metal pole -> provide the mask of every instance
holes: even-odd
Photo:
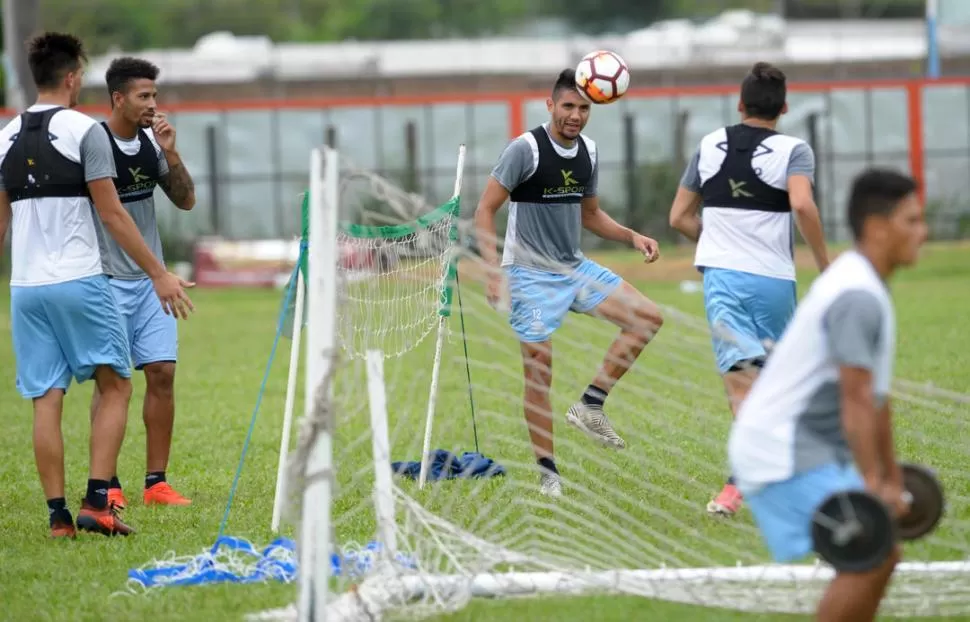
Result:
[[[5,106],[20,111],[37,98],[36,89],[32,81],[24,47],[25,40],[39,27],[39,3],[35,0],[3,0],[2,5],[4,45],[3,61],[5,78]]]
[[[941,71],[941,63],[939,50],[938,33],[938,20],[939,0],[927,0],[926,5],[926,13],[925,18],[927,34],[927,77],[930,79],[939,79]]]

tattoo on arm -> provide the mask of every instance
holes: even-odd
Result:
[[[168,174],[161,179],[159,183],[165,193],[174,204],[182,209],[186,209],[192,205],[188,204],[193,197],[195,189],[194,183],[183,162],[178,162],[173,165],[170,165]]]

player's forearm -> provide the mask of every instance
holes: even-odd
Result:
[[[485,207],[479,206],[476,210],[474,215],[475,233],[475,238],[479,254],[484,262],[489,266],[494,268],[498,266],[497,240],[494,213]]]
[[[671,220],[670,224],[673,228],[681,233],[691,241],[696,243],[699,239],[702,229],[702,221],[700,215],[696,214],[691,214],[675,220]]]
[[[880,455],[883,471],[888,479],[893,480],[900,485],[901,483],[902,474],[897,461],[893,438],[891,409],[889,405],[889,398],[877,414],[878,442]]]
[[[10,223],[10,219],[5,217],[0,216],[0,254],[2,254],[3,247],[5,246],[5,242]]]
[[[150,278],[155,279],[166,273],[165,267],[152,252],[144,240],[131,216],[119,205],[114,209],[99,210],[99,214],[103,223],[111,236],[129,256]]]
[[[0,190],[0,254],[1,254],[12,219],[12,207],[7,194],[5,190]]]
[[[800,233],[811,249],[815,262],[820,271],[824,271],[829,263],[823,229],[817,206],[813,203],[803,206],[793,206],[793,212],[796,225]]]
[[[632,243],[634,232],[630,229],[619,224],[602,209],[598,208],[594,210],[584,210],[582,218],[583,227],[601,238],[612,241],[628,244]]]
[[[867,484],[875,484],[884,480],[886,474],[884,468],[878,421],[872,403],[862,399],[843,400],[842,407],[842,426],[857,468]]]
[[[177,151],[173,149],[164,152],[169,169],[168,174],[161,184],[166,194],[173,203],[180,209],[187,211],[191,210],[195,205],[196,200],[195,193],[195,184],[185,165]]]

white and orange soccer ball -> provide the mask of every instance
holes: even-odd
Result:
[[[599,50],[584,56],[577,66],[575,74],[576,84],[579,91],[586,99],[595,104],[608,104],[616,101],[626,93],[630,82],[630,75],[628,67],[624,60],[617,54],[611,51]]]

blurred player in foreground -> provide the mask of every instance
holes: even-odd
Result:
[[[855,178],[849,199],[848,218],[856,248],[843,254],[815,281],[740,408],[729,439],[730,464],[767,545],[777,562],[791,562],[807,556],[813,549],[811,531],[814,512],[829,495],[846,490],[865,489],[882,498],[897,515],[905,512],[902,476],[895,457],[889,397],[895,351],[896,329],[893,303],[886,283],[898,268],[914,264],[928,231],[914,180],[891,171],[870,170]],[[899,557],[898,548],[883,566],[865,573],[838,573],[818,606],[819,621],[872,621]]]
[[[738,107],[742,122],[713,132],[702,139],[683,176],[670,213],[670,224],[690,239],[697,242],[695,265],[703,274],[704,299],[718,371],[722,376],[732,413],[736,412],[766,358],[766,343],[779,340],[795,310],[797,300],[792,219],[808,243],[820,272],[826,268],[828,259],[819,213],[813,197],[815,159],[811,147],[800,139],[776,132],[779,117],[787,112],[785,75],[775,66],[758,62],[743,80]],[[730,478],[718,495],[706,506],[709,513],[728,516],[738,512],[743,498]]]
[[[164,264],[161,240],[156,219],[154,193],[156,185],[160,186],[175,206],[182,210],[191,210],[195,204],[194,183],[175,146],[175,130],[157,109],[157,67],[145,60],[127,57],[113,60],[105,75],[112,107],[108,121],[102,124],[111,140],[117,175],[115,185],[122,204],[131,216],[155,257]],[[176,318],[165,313],[147,275],[119,244],[103,234],[103,265],[126,327],[134,369],[144,371],[146,382],[143,415],[146,432],[146,473],[143,496],[144,504],[187,505],[192,502],[173,489],[166,479],[174,425],[174,384],[178,344]],[[116,473],[111,479],[108,494],[109,502],[121,510],[128,505]],[[92,418],[97,411],[100,394],[95,387],[91,408]]]
[[[148,248],[129,214],[122,208],[113,181],[116,172],[108,136],[94,119],[73,110],[80,92],[86,57],[82,43],[70,34],[44,33],[28,42],[28,61],[38,92],[37,102],[0,131],[0,242],[12,224],[11,322],[19,393],[33,401],[34,417],[33,443],[36,462],[47,503],[52,537],[74,537],[76,528],[65,498],[64,451],[61,424],[63,397],[73,379],[79,383],[94,378],[102,395],[91,428],[89,480],[77,519],[77,528],[106,535],[126,535],[132,532],[108,504],[107,493],[124,435],[131,390],[129,348],[124,326],[102,266],[96,220],[99,215],[107,231],[148,275],[166,313],[187,316],[192,307],[179,278],[169,273]]]
[[[553,424],[549,394],[552,378],[551,338],[569,311],[594,315],[616,324],[622,332],[612,344],[596,377],[566,415],[567,422],[601,443],[618,450],[626,446],[624,440],[617,435],[602,408],[609,393],[663,324],[659,308],[616,274],[584,257],[579,247],[583,227],[605,239],[629,244],[652,262],[660,256],[657,242],[616,223],[599,205],[597,194],[597,152],[595,143],[581,133],[589,118],[591,104],[578,93],[573,70],[565,70],[558,76],[547,104],[551,121],[518,137],[506,147],[488,181],[475,213],[476,235],[481,255],[490,268],[487,295],[493,306],[501,299],[502,279],[496,247],[495,214],[511,198],[502,264],[507,274],[511,307],[509,321],[521,344],[525,379],[524,409],[533,447],[541,473],[541,493],[556,496],[561,495],[561,480],[554,459]]]

